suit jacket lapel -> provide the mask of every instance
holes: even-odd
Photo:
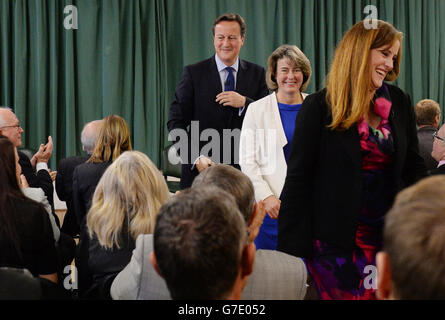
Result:
[[[223,89],[221,85],[221,81],[219,73],[217,67],[214,55],[213,57],[208,60],[210,60],[209,67],[209,73],[211,81],[212,87],[212,92],[215,92],[215,96],[223,91]]]
[[[276,97],[276,93],[274,92],[273,94],[269,96],[270,101],[268,105],[270,109],[272,118],[271,120],[274,124],[274,126],[273,126],[276,130],[277,138],[279,142],[281,147],[284,147],[288,142],[284,131],[282,122],[281,121],[280,110],[279,112],[278,102]]]
[[[236,92],[241,93],[239,94],[245,95],[245,92],[247,92],[247,90],[246,75],[247,67],[244,61],[240,59],[239,60],[239,69],[237,73],[236,88]]]

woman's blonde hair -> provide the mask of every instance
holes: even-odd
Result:
[[[131,141],[129,128],[125,120],[119,116],[115,115],[111,115],[104,118],[100,126],[97,141],[93,152],[90,158],[87,162],[96,163],[114,161],[122,153],[126,151],[132,150],[132,146]]]
[[[285,58],[295,63],[296,66],[302,70],[303,76],[303,81],[299,92],[303,92],[308,86],[312,71],[309,59],[306,56],[297,46],[293,45],[284,44],[279,47],[269,56],[268,61],[268,68],[266,74],[266,82],[270,90],[276,91],[278,89],[278,85],[276,80],[277,66],[278,60]]]
[[[100,180],[93,197],[92,204],[87,216],[87,224],[90,237],[96,235],[100,245],[110,249],[114,246],[120,248],[122,234],[130,234],[132,238],[136,239],[138,235],[153,233],[156,216],[161,206],[167,201],[169,193],[166,183],[162,174],[146,155],[137,151],[127,151],[117,158],[108,168]]]
[[[392,81],[398,77],[402,52],[402,44],[403,34],[390,24],[384,21],[378,20],[377,29],[367,28],[364,21],[357,22],[351,29],[349,29],[336,49],[331,67],[326,79],[327,94],[326,98],[328,103],[331,107],[332,115],[332,123],[328,126],[333,130],[346,130],[368,113],[370,106],[370,89],[372,85],[370,62],[370,54],[371,50],[385,46],[391,46],[396,40],[400,40],[400,47],[396,57],[392,71],[387,74],[385,80]]]

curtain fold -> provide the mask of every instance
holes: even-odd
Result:
[[[402,66],[399,78],[395,83],[410,95],[414,104],[421,99],[428,98],[438,101],[444,113],[445,100],[445,1],[439,0],[172,0],[0,0],[0,104],[13,107],[25,131],[23,136],[24,146],[35,149],[52,134],[55,146],[50,165],[54,170],[60,158],[81,153],[80,133],[85,123],[115,113],[126,119],[131,129],[134,148],[143,151],[159,166],[162,148],[168,144],[166,125],[170,105],[184,66],[207,58],[214,54],[212,30],[213,19],[225,12],[237,12],[245,19],[247,26],[246,39],[240,57],[267,67],[267,57],[280,45],[285,43],[298,45],[312,62],[313,74],[307,92],[312,93],[322,88],[335,47],[345,32],[356,22],[368,16],[362,11],[367,4],[377,6],[379,19],[389,21],[404,33]],[[66,30],[63,23],[67,15],[63,10],[69,4],[77,7],[78,30]]]

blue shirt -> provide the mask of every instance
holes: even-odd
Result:
[[[289,104],[278,103],[278,106],[283,127],[288,143],[283,147],[285,158],[287,163],[290,152],[291,144],[295,127],[295,123],[296,117],[302,105],[302,104],[289,105]]]

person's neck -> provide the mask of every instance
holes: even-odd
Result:
[[[301,104],[303,101],[302,94],[299,92],[295,94],[289,95],[282,93],[279,90],[276,94],[277,98],[277,101],[280,103],[291,105]]]

